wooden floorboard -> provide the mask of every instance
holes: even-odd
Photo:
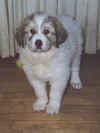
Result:
[[[71,86],[67,86],[64,96],[60,113],[57,115],[48,115],[45,111],[41,112],[36,112],[32,110],[32,106],[34,101],[35,101],[35,96],[31,86],[29,84],[22,70],[15,65],[15,59],[9,58],[11,59],[0,60],[0,133],[100,133],[100,79],[100,54],[96,54],[98,55],[86,55],[82,57],[81,68],[81,78],[83,82],[84,87],[79,91],[72,90]]]

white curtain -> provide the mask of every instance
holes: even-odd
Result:
[[[8,29],[8,25],[7,14],[6,5],[4,0],[1,0],[0,3],[0,55],[3,57],[8,57],[10,53],[9,52],[9,40]]]
[[[15,55],[17,51],[17,44],[15,40],[14,35],[16,27],[20,24],[24,17],[31,13],[32,12],[40,11],[44,11],[49,13],[53,15],[61,15],[68,14],[76,17],[81,23],[83,27],[85,35],[85,41],[84,48],[86,53],[96,53],[97,49],[100,49],[100,6],[100,0],[0,0],[0,56],[3,57],[15,56]]]

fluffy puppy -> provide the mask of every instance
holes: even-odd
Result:
[[[46,111],[50,114],[58,113],[60,109],[61,102],[63,94],[68,82],[68,81],[71,74],[71,79],[70,83],[74,89],[80,89],[82,86],[79,75],[80,67],[80,57],[82,50],[83,39],[80,25],[78,21],[69,16],[54,17],[44,13],[35,13],[37,14],[32,14],[25,19],[23,23],[19,27],[16,32],[16,40],[17,40],[20,47],[19,46],[19,51],[20,59],[22,63],[22,67],[26,75],[28,80],[33,88],[37,97],[37,99],[33,106],[34,110],[38,111],[46,109]],[[49,82],[51,86],[50,91],[49,100],[48,98],[46,90],[46,83]]]

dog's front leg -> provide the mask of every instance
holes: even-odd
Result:
[[[34,78],[31,67],[27,66],[23,66],[23,68],[27,77],[28,80],[33,89],[34,89],[35,93],[35,94],[37,98],[33,106],[33,109],[36,111],[40,111],[45,109],[46,107],[47,102],[48,104],[48,99],[46,89],[46,83],[44,81],[36,79],[37,78]]]
[[[51,81],[50,85],[51,84],[50,98],[49,96],[50,100],[49,98],[49,104],[47,106],[47,112],[50,114],[57,114],[59,112],[62,99],[62,97],[64,93],[64,91],[68,82],[69,76],[69,70],[65,76],[65,74],[62,76],[56,78],[56,80]]]
[[[34,104],[33,105],[33,109],[36,111],[40,111],[45,109],[46,107],[47,102],[48,104],[48,99],[46,89],[46,83],[42,81],[38,80],[33,80],[33,84],[35,93],[37,98]]]

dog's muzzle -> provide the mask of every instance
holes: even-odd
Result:
[[[37,34],[35,35],[34,35],[29,43],[28,48],[29,46],[29,49],[33,52],[47,52],[51,49],[52,45],[51,41],[46,37],[42,34]]]

